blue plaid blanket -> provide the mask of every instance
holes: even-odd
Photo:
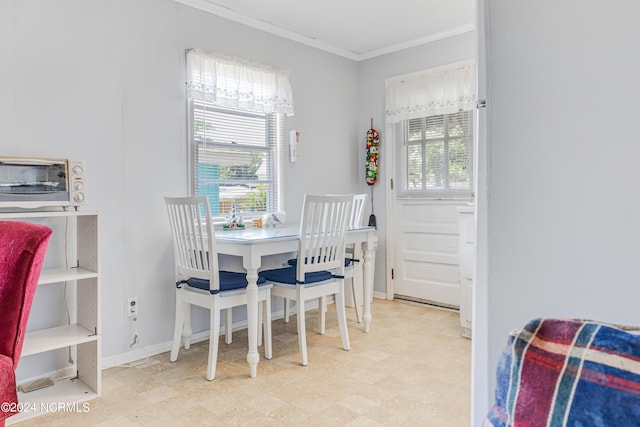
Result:
[[[497,371],[497,383],[494,403],[483,425],[496,427],[509,426],[543,427],[570,426],[582,427],[601,426],[621,427],[640,426],[640,336],[612,326],[593,321],[550,319],[535,319],[509,337],[508,344],[501,356]]]

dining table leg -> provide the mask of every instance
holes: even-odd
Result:
[[[373,280],[373,262],[375,254],[377,236],[370,236],[364,244],[364,256],[363,271],[364,297],[363,312],[364,328],[365,332],[369,332],[370,326],[372,320],[371,309],[371,302],[372,298],[374,281]]]
[[[356,262],[353,268],[353,274],[352,283],[354,298],[354,302],[356,318],[357,323],[363,323],[364,289],[365,288],[363,271],[364,265],[363,267],[364,262]],[[355,244],[353,256],[355,260],[363,259],[364,253],[363,255],[362,244]]]
[[[250,369],[250,375],[253,379],[257,374],[257,367],[260,359],[258,351],[258,327],[259,323],[258,314],[258,288],[257,284],[258,276],[258,270],[259,266],[251,265],[250,261],[245,260],[245,268],[247,272],[247,311],[248,333],[248,350],[247,359]]]

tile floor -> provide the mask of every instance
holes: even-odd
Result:
[[[471,343],[462,337],[457,313],[403,302],[375,300],[372,309],[374,317],[370,333],[364,334],[362,325],[356,323],[353,308],[348,311],[351,351],[342,351],[334,307],[329,305],[326,335],[317,334],[316,310],[307,312],[309,366],[299,366],[295,315],[287,325],[280,319],[273,322],[273,360],[261,360],[256,378],[249,378],[246,360],[246,330],[234,333],[233,345],[227,345],[221,340],[216,380],[208,382],[205,377],[208,341],[195,344],[188,350],[181,349],[177,363],[170,363],[168,353],[158,354],[142,365],[130,368],[116,367],[103,371],[103,397],[90,401],[88,413],[56,413],[21,422],[18,427],[39,426],[241,426],[247,425],[268,426],[468,426],[470,407],[470,365]]]

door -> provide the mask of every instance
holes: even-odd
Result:
[[[459,307],[460,303],[458,260],[458,223],[457,208],[460,204],[410,200],[395,197],[392,228],[393,244],[393,273],[394,297],[420,301],[448,307]]]
[[[417,109],[419,116],[393,117],[394,123],[388,123],[386,131],[393,158],[389,164],[395,184],[389,190],[390,210],[392,219],[389,224],[389,244],[392,254],[389,261],[392,266],[393,297],[411,299],[443,306],[459,308],[460,304],[459,265],[459,222],[457,209],[473,199],[473,152],[474,106],[464,105],[465,109],[450,111],[441,110],[425,112]],[[472,77],[469,71],[474,67],[471,62],[448,67],[454,73],[460,70],[467,72],[467,80]],[[419,81],[419,85],[407,87],[406,91],[423,90],[424,83]],[[460,73],[454,81],[464,81],[465,76]],[[403,85],[408,79],[400,81],[399,86]]]

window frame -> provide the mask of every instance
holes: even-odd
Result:
[[[399,184],[397,197],[409,199],[450,200],[473,200],[475,195],[474,182],[474,147],[476,123],[475,110],[464,110],[452,113],[420,117],[424,136],[426,121],[429,117],[443,116],[444,128],[444,136],[439,138],[425,138],[415,141],[408,141],[408,131],[410,119],[402,120],[394,124],[398,149],[397,168],[398,173],[397,180]],[[462,138],[468,141],[468,162],[467,166],[469,179],[469,188],[426,188],[427,178],[427,172],[426,149],[427,145],[442,142],[444,147],[443,162],[444,174],[447,184],[450,176],[449,163],[449,141]],[[421,161],[421,168],[422,176],[421,181],[422,189],[408,190],[408,170],[407,163],[409,146],[422,146]],[[450,136],[449,131],[449,120],[451,116],[464,112],[468,115],[469,131],[467,136]]]
[[[285,115],[281,113],[266,113],[219,106],[202,98],[189,97],[187,101],[188,117],[188,125],[187,152],[188,164],[187,169],[189,194],[193,196],[198,195],[198,188],[200,181],[197,177],[197,173],[194,169],[197,149],[195,146],[198,142],[196,136],[195,125],[196,117],[195,110],[197,102],[204,104],[204,108],[228,114],[235,114],[239,116],[264,117],[265,125],[265,146],[256,145],[238,144],[233,147],[253,152],[266,153],[268,178],[265,183],[267,190],[266,211],[241,211],[243,217],[248,220],[259,217],[268,212],[281,211],[284,207],[284,125]],[[222,222],[228,216],[227,212],[217,208],[213,211],[219,214],[213,214],[214,222]],[[213,147],[228,148],[229,144],[223,143],[209,142],[208,145]],[[241,184],[242,181],[233,181],[233,184]]]

